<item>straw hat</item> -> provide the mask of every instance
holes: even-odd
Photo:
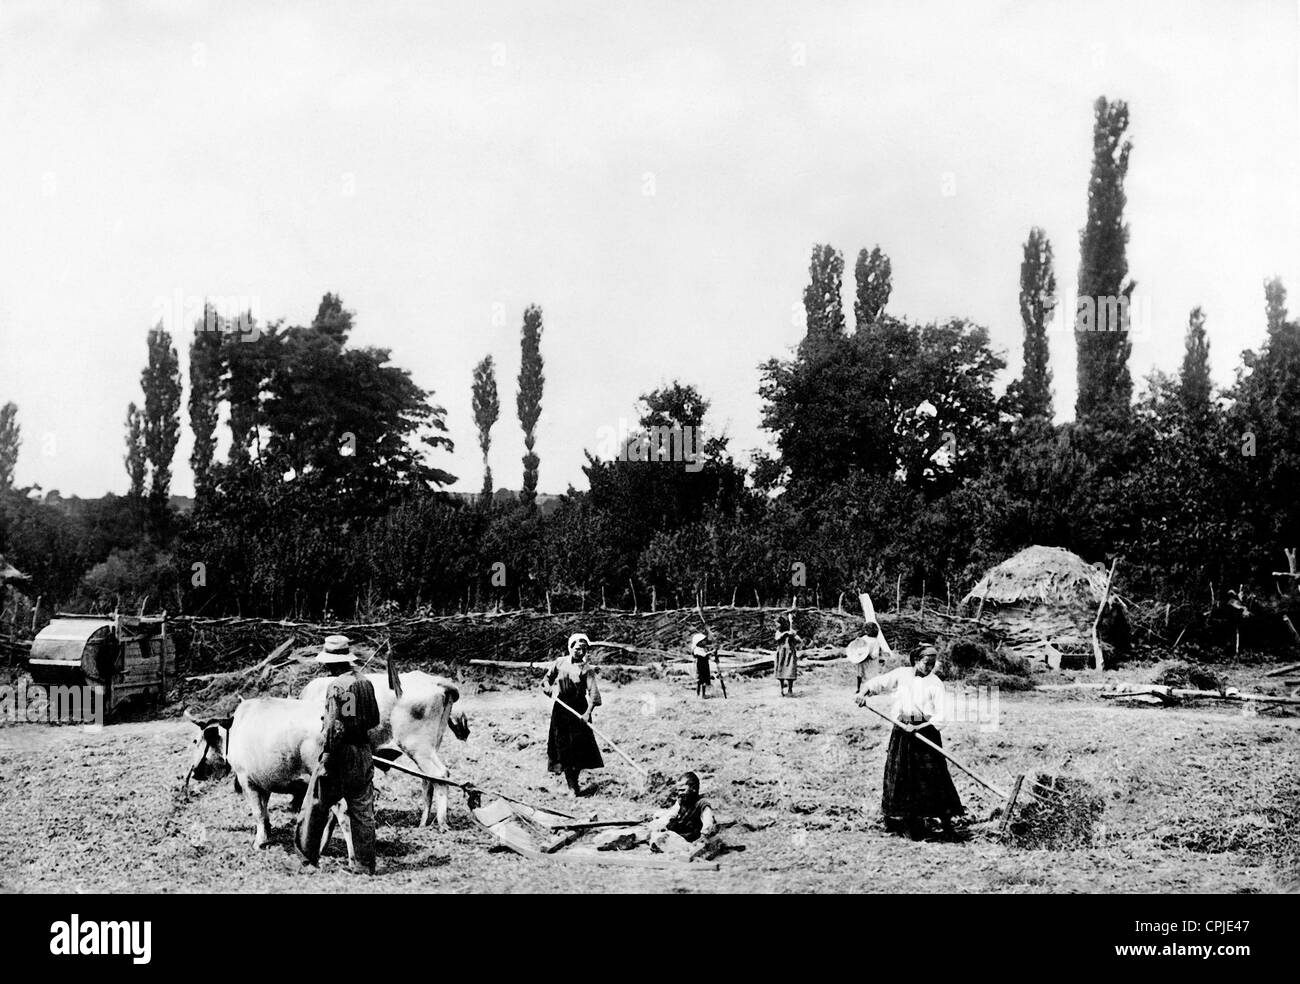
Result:
[[[343,635],[332,635],[325,638],[322,650],[315,658],[316,663],[324,664],[351,663],[356,660],[350,650],[350,639]]]
[[[873,637],[864,635],[851,641],[846,648],[846,660],[852,664],[858,664],[863,662],[879,653],[883,636],[879,635]]]
[[[567,644],[567,652],[572,655],[578,642],[585,642],[590,648],[590,640],[586,633],[578,632],[570,635]]]
[[[704,652],[700,644],[708,638],[707,634],[703,632],[696,632],[691,637],[690,642],[692,650],[698,653]]]

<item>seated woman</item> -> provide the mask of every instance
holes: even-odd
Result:
[[[900,667],[867,681],[863,692],[856,700],[860,706],[865,705],[869,696],[893,691],[895,696],[890,715],[896,723],[891,733],[885,764],[882,807],[886,828],[896,833],[904,829],[914,840],[924,837],[926,818],[938,818],[946,835],[953,835],[952,818],[965,812],[948,770],[946,759],[914,736],[921,735],[940,747],[943,743],[938,728],[943,716],[944,694],[942,681],[933,673],[939,655],[933,647],[927,646],[912,653],[910,666]]]
[[[709,803],[701,797],[699,778],[695,772],[687,771],[678,779],[675,787],[676,799],[671,806],[657,814],[649,823],[651,849],[664,853],[681,854],[694,853],[699,846],[708,842],[715,836],[718,828],[716,819]]]
[[[699,778],[695,772],[685,772],[677,781],[675,787],[676,800],[667,808],[659,811],[642,825],[609,830],[597,835],[593,842],[597,850],[624,850],[649,842],[652,851],[686,857],[698,854],[710,856],[722,846],[717,839],[718,824],[710,804],[701,797]]]

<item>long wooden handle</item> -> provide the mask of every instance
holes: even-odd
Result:
[[[579,712],[545,690],[541,690],[543,694],[553,703],[563,708],[584,723],[595,735],[603,740],[614,751],[619,755],[640,774],[645,778],[649,778],[649,773],[634,761],[611,739],[583,717]]]
[[[381,769],[392,769],[427,781],[450,786],[463,790],[467,788],[466,784],[446,778],[436,777],[422,771],[405,766],[391,760],[380,757],[374,757],[373,762],[374,766]]]
[[[471,788],[484,795],[493,796],[536,812],[545,812],[571,820],[577,819],[556,810],[548,809],[543,811],[520,800],[499,792],[446,778],[436,777],[422,771],[402,765],[392,760],[379,757],[374,757],[374,766],[383,769],[392,769],[430,782],[448,785],[468,792]]]
[[[1001,790],[974,772],[944,749],[916,731],[911,731],[911,736],[919,740],[937,752],[974,780],[1004,800],[1009,800],[1009,794]],[[903,727],[889,715],[867,704],[862,704],[866,709],[896,726]]]

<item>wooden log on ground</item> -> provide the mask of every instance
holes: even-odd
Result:
[[[469,665],[513,669],[545,669],[551,665],[551,661],[516,661],[481,659],[469,659]],[[635,672],[652,672],[658,667],[650,665],[627,664],[617,663],[603,663],[597,664],[598,668],[620,669]]]
[[[1300,668],[1300,661],[1282,666],[1264,674],[1265,677],[1271,677],[1282,676],[1294,672]]]
[[[1239,703],[1253,702],[1292,705],[1300,705],[1300,698],[1296,698],[1250,693],[1235,693],[1227,694],[1216,691],[1207,691],[1179,688],[1162,687],[1154,685],[1130,690],[1108,691],[1100,695],[1106,698],[1153,696],[1163,699],[1170,696],[1181,699],[1195,699],[1214,700]]]

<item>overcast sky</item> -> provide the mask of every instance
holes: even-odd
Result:
[[[497,485],[519,488],[523,443],[514,410],[522,309],[532,301],[544,307],[546,384],[538,441],[542,491],[585,486],[582,453],[622,417],[634,420],[637,395],[675,378],[698,385],[738,453],[767,446],[756,392],[760,362],[789,352],[802,335],[799,304],[813,242],[830,242],[846,254],[846,311],[857,249],[879,243],[893,260],[892,313],[923,321],[961,314],[983,324],[1019,371],[1019,249],[1031,225],[1043,225],[1055,247],[1062,294],[1073,291],[1090,161],[1092,102],[1100,93],[1130,102],[1134,148],[1128,181],[1129,264],[1150,321],[1133,346],[1133,376],[1177,368],[1189,308],[1205,306],[1216,383],[1229,384],[1241,352],[1263,338],[1263,278],[1283,275],[1300,310],[1300,38],[1295,0],[1145,3],[789,3],[727,2],[442,4],[2,3],[0,13],[0,401],[16,401],[24,437],[16,481],[85,496],[124,491],[123,419],[145,358],[145,335],[166,299],[249,298],[265,318],[308,322],[324,292],[337,291],[356,314],[355,344],[385,346],[444,407],[457,452],[432,459],[475,490],[482,478],[470,407],[471,368],[487,352],[496,356],[503,407],[491,458]],[[1051,350],[1058,418],[1073,414],[1073,337],[1055,333]],[[192,492],[186,416],[172,491]]]

